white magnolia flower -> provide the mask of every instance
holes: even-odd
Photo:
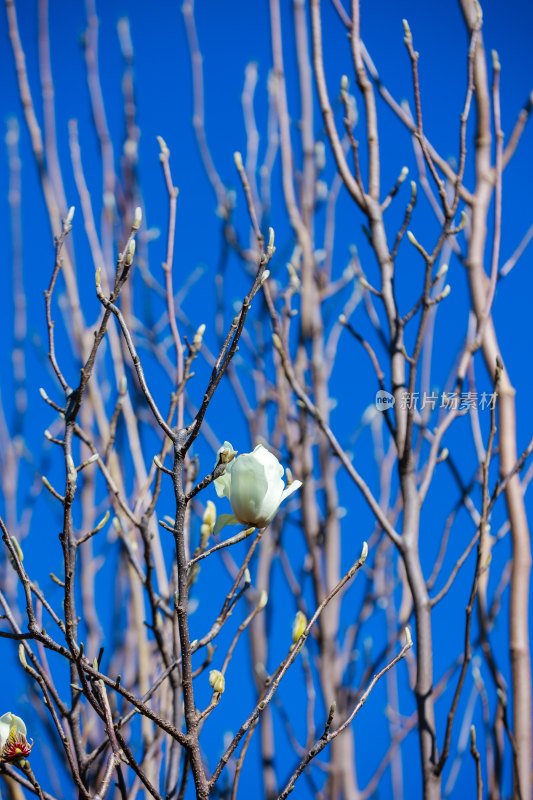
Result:
[[[242,454],[228,463],[224,474],[214,481],[216,490],[219,497],[227,496],[230,501],[233,513],[219,515],[215,527],[214,534],[218,533],[225,525],[234,524],[264,528],[272,521],[282,502],[302,485],[298,479],[286,487],[282,477],[285,471],[278,459],[260,443],[252,453]],[[231,444],[225,442],[219,453],[234,452]]]
[[[29,755],[33,744],[28,742],[26,738],[27,731],[24,721],[19,717],[9,711],[0,717],[0,756],[7,760],[12,760]]]

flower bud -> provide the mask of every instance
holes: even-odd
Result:
[[[302,611],[298,611],[295,617],[292,630],[292,640],[293,644],[296,644],[304,632],[307,625],[307,619]]]
[[[223,674],[218,670],[211,670],[209,674],[209,682],[212,689],[214,693],[218,694],[222,694],[225,689],[225,679]]]
[[[16,537],[17,536],[12,535],[10,538],[14,548],[16,552],[20,562],[22,562],[24,558],[23,552],[21,547]]]
[[[134,219],[132,227],[136,231],[140,226],[142,219],[142,211],[141,207],[137,206],[134,213]]]
[[[131,239],[128,250],[125,260],[125,265],[129,267],[132,263],[135,252],[136,246],[135,239]]]
[[[208,499],[206,506],[202,519],[204,524],[208,525],[212,528],[214,526],[216,519],[216,508],[214,502]]]
[[[205,334],[206,324],[201,324],[198,328],[194,336],[193,341],[193,346],[197,349],[199,349],[202,343],[204,332]]]
[[[71,206],[68,212],[63,224],[63,228],[64,232],[67,232],[71,230],[73,217],[74,216],[75,208],[74,206]]]
[[[157,136],[157,140],[159,144],[161,152],[160,155],[162,159],[163,160],[167,160],[170,154],[170,153],[169,149],[165,141],[162,136]]]

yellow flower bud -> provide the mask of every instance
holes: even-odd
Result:
[[[209,682],[214,692],[214,693],[221,694],[225,691],[225,679],[223,674],[218,670],[211,670],[209,674]]]
[[[216,508],[214,502],[208,499],[206,506],[203,516],[202,520],[204,524],[208,526],[212,529],[215,523],[216,519]]]
[[[292,630],[292,640],[293,644],[296,644],[305,630],[307,623],[307,619],[302,611],[298,611],[295,617]]]

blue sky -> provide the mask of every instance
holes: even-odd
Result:
[[[120,17],[128,15],[135,52],[136,96],[140,131],[139,168],[147,228],[164,231],[149,247],[151,265],[158,265],[164,258],[167,199],[159,166],[157,136],[163,136],[170,149],[174,180],[179,188],[175,285],[179,286],[199,265],[205,272],[183,305],[194,327],[206,321],[208,339],[213,345],[214,281],[219,257],[220,223],[215,214],[217,202],[201,165],[192,128],[191,68],[179,2],[111,2],[96,5],[100,23],[100,68],[110,130],[118,161],[122,136],[121,62],[115,26]],[[418,52],[425,131],[443,157],[457,157],[460,112],[464,101],[467,42],[458,4],[365,0],[361,13],[363,39],[386,85],[397,100],[413,98],[410,67],[403,41],[402,17],[408,19]],[[267,115],[267,81],[272,62],[267,2],[196,2],[195,14],[204,67],[206,131],[212,155],[223,183],[237,189],[236,223],[245,241],[248,237],[246,216],[233,161],[233,151],[247,149],[240,97],[247,63],[257,62],[256,114],[260,131],[264,131]],[[19,118],[21,130],[24,283],[28,307],[27,361],[31,378],[25,431],[29,442],[40,442],[50,417],[37,392],[41,384],[54,397],[54,384],[43,358],[45,335],[43,293],[53,262],[49,229],[20,107],[5,17],[0,15],[0,73],[2,77],[0,119]],[[98,308],[94,294],[93,267],[83,229],[68,150],[68,120],[78,119],[83,159],[95,208],[99,214],[102,193],[97,142],[92,126],[80,38],[86,21],[83,3],[50,1],[50,24],[59,149],[68,201],[78,207],[74,230],[80,288],[87,299],[88,319],[96,319]],[[503,354],[517,390],[519,451],[531,438],[530,403],[533,390],[530,337],[533,250],[528,249],[511,274],[499,284],[493,309]],[[497,49],[501,60],[502,128],[508,135],[533,86],[533,53],[530,42],[533,7],[523,0],[506,3],[484,2],[484,47]],[[333,381],[340,398],[331,420],[345,442],[354,441],[355,463],[375,489],[378,477],[371,456],[372,441],[368,428],[353,438],[377,388],[370,368],[347,338],[342,338]],[[511,255],[531,224],[532,134],[528,127],[516,157],[505,173],[501,264]],[[468,295],[463,266],[450,262],[449,280],[455,300],[439,312],[439,333],[435,354],[437,387],[442,388],[467,329]],[[381,101],[378,106],[384,183],[392,186],[404,164],[417,176],[410,138]],[[331,97],[337,96],[341,74],[352,75],[349,43],[332,5],[323,0],[325,70]],[[355,243],[366,258],[367,274],[377,282],[377,270],[365,248],[361,216],[346,196],[340,197],[333,274],[338,277],[349,263],[349,246]],[[448,651],[457,649],[462,635],[468,576],[461,595],[436,609],[436,627],[448,635],[436,656],[437,674],[449,665]],[[351,563],[372,526],[370,513],[345,476],[338,477],[343,505],[358,520],[354,537],[348,524],[344,536],[346,564]],[[18,2],[19,23],[33,95],[38,99],[37,2]],[[376,763],[372,739],[373,714],[384,702],[380,687],[355,724],[362,783],[369,778]],[[0,387],[8,425],[15,424],[11,372],[12,306],[7,301],[0,322],[4,346],[0,355]],[[221,441],[228,437],[241,452],[252,446],[243,424],[234,421],[228,433],[228,403],[235,402],[228,388],[222,388],[207,420]],[[444,517],[455,500],[453,481],[443,478],[423,516],[423,556],[431,561],[439,544],[430,537],[434,518]],[[282,0],[284,51],[291,118],[296,121],[299,115],[291,2]],[[404,245],[399,262],[399,297],[408,309],[423,268]],[[470,426],[462,419],[450,434],[449,448],[459,447],[461,474],[466,481],[474,464],[473,446],[465,442]],[[281,254],[289,245],[289,231],[279,185],[274,185],[272,220]],[[411,229],[429,247],[438,228],[426,203],[421,202]],[[0,228],[4,242],[9,242],[6,149],[0,157]],[[246,279],[235,258],[225,290],[229,306],[245,292]],[[49,546],[33,526],[27,562],[38,571]],[[449,556],[451,565],[472,534],[467,517]],[[209,368],[199,363],[192,392],[195,403],[200,399]],[[211,722],[208,750],[213,758],[221,749],[221,729]],[[409,191],[405,183],[390,218],[400,221]],[[11,297],[9,246],[4,247],[4,293]],[[43,527],[54,526],[54,514],[38,499]],[[250,770],[243,775],[242,791],[255,791],[257,778]],[[0,708],[13,705],[9,681],[0,690]],[[413,736],[407,746],[406,766],[419,763]],[[73,382],[77,367],[60,343],[59,348]],[[241,681],[252,702],[248,664],[243,660]],[[211,467],[212,454],[206,445],[198,444],[204,469]],[[479,390],[492,391],[482,364],[478,365]],[[271,622],[286,634],[291,622],[277,613]],[[162,398],[169,385],[155,369],[153,376]],[[495,636],[505,636],[506,597]],[[327,147],[325,179],[331,181],[333,160]],[[272,264],[273,276],[283,278],[282,256]],[[59,566],[59,551],[52,566],[46,565],[40,580]],[[320,136],[323,124],[315,106],[315,130]],[[298,688],[298,676],[290,679],[287,697]],[[473,151],[473,125],[469,125],[468,148]],[[472,185],[472,165],[466,169],[466,185]],[[294,796],[307,797],[303,782]],[[11,644],[0,640],[0,652],[7,652]],[[294,543],[295,558],[301,555],[301,543]],[[260,140],[260,154],[265,154],[265,137]],[[332,305],[331,321],[341,310]],[[418,798],[418,783],[409,795]],[[50,471],[58,469],[51,454]],[[446,703],[438,714],[445,719]],[[228,727],[238,721],[229,715]]]

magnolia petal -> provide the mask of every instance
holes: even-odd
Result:
[[[9,736],[11,730],[14,726],[17,732],[25,736],[27,732],[24,721],[19,717],[10,712],[8,712],[0,717],[0,747],[3,747]]]
[[[213,536],[215,536],[227,525],[232,525],[241,524],[235,516],[231,514],[222,514],[217,517],[215,525],[213,532]]]
[[[215,479],[214,483],[215,487],[218,497],[230,497],[231,481],[231,470],[228,468],[232,466],[230,463],[226,468],[226,471],[219,478]]]
[[[294,480],[289,486],[287,486],[284,490],[282,494],[280,503],[284,501],[288,497],[302,486],[302,482],[298,480]]]
[[[253,453],[248,455],[253,456],[255,460],[262,464],[264,468],[266,477],[269,482],[281,479],[284,473],[284,469],[274,454],[261,444],[259,444],[254,449]]]

